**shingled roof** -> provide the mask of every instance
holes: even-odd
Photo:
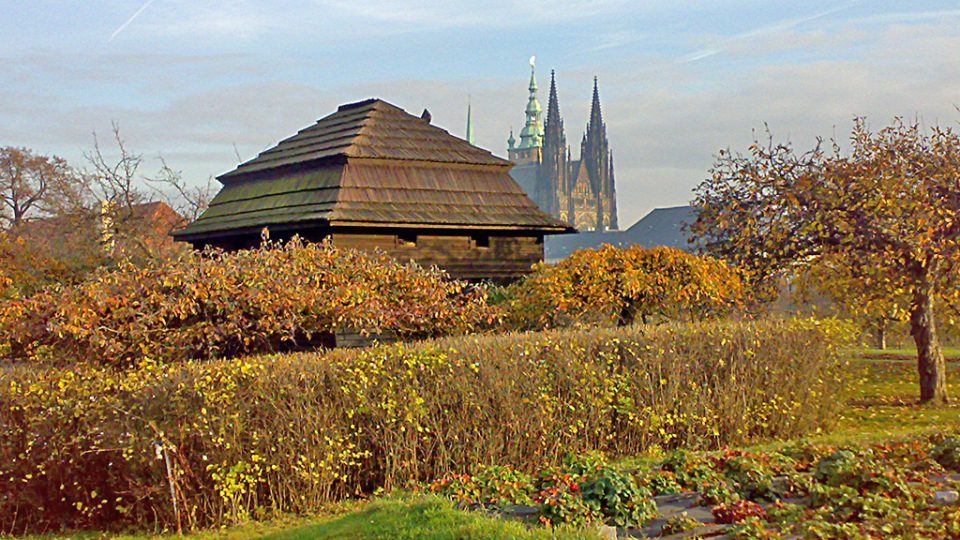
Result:
[[[336,111],[258,155],[219,178],[226,181],[248,173],[294,164],[299,164],[332,157],[388,159],[483,165],[510,165],[508,161],[495,157],[489,152],[451,135],[447,131],[432,125],[426,120],[409,114],[402,109],[378,98],[342,105]]]
[[[184,240],[282,224],[294,227],[305,222],[334,226],[381,226],[531,230],[549,233],[572,232],[571,226],[542,212],[508,174],[513,164],[385,101],[373,99],[346,105],[218,178],[225,185],[202,216],[175,236]]]

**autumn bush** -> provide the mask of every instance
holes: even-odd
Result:
[[[183,253],[173,258],[149,260],[140,264],[125,263],[77,285],[50,288],[31,296],[4,303],[0,309],[0,353],[16,360],[89,361],[128,367],[144,360],[163,361],[228,357],[285,350],[311,344],[334,332],[384,333],[400,337],[430,337],[474,330],[496,318],[481,292],[449,279],[442,271],[398,262],[382,254],[339,249],[327,244],[309,244],[294,240],[283,245],[269,243],[258,249],[234,252]]]
[[[91,363],[56,368],[23,363],[0,371],[0,531],[13,533],[71,528],[175,528],[178,520],[170,493],[172,487],[181,525],[187,529],[288,512],[307,513],[332,500],[436,479],[486,464],[512,468],[523,475],[561,464],[564,455],[599,451],[612,458],[655,448],[711,448],[769,438],[797,436],[828,424],[840,403],[835,398],[846,366],[840,351],[845,328],[831,321],[791,320],[782,321],[690,323],[459,337],[354,350],[276,355],[229,361],[197,361],[161,364],[145,360],[135,369],[119,370]]]
[[[536,266],[533,274],[506,291],[509,324],[521,329],[560,327],[574,325],[629,325],[636,321],[653,322],[668,320],[701,320],[727,314],[741,303],[745,295],[745,287],[738,273],[722,261],[666,247],[644,248],[640,246],[620,247],[605,245],[599,248],[580,250],[554,265],[543,263]]]

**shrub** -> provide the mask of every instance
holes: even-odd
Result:
[[[508,295],[509,319],[517,328],[537,328],[567,326],[573,324],[609,324],[628,325],[637,320],[670,319],[699,320],[726,313],[741,301],[745,291],[739,275],[722,261],[708,257],[694,255],[677,249],[661,247],[649,249],[638,246],[623,248],[606,245],[600,248],[580,250],[555,265],[539,264],[531,276],[511,288]]]
[[[329,244],[305,244],[296,239],[284,245],[269,243],[258,249],[234,252],[185,253],[173,259],[148,261],[141,266],[126,263],[79,285],[48,290],[26,299],[7,303],[0,311],[0,346],[17,359],[39,359],[95,361],[127,366],[145,359],[165,361],[225,357],[295,348],[339,331],[384,332],[403,337],[427,337],[469,331],[494,317],[480,292],[468,292],[464,283],[448,280],[442,271],[397,262],[386,255],[335,248]]]
[[[712,448],[772,437],[793,437],[826,425],[834,414],[844,366],[832,326],[808,321],[764,321],[752,323],[724,322],[467,337],[354,350],[279,355],[232,361],[189,362],[165,365],[147,361],[127,371],[92,364],[61,368],[18,365],[0,371],[0,531],[137,526],[169,527],[177,522],[169,496],[172,483],[185,529],[282,512],[311,512],[331,500],[443,477],[485,463],[496,463],[525,474],[560,464],[564,455],[600,451],[612,457],[637,454],[651,446]]]
[[[461,504],[503,507],[510,505],[527,505],[532,503],[535,490],[533,479],[530,475],[507,466],[480,466],[473,475],[453,474],[432,482],[429,487],[430,491],[448,497]]]
[[[657,514],[657,508],[648,489],[638,485],[632,476],[604,466],[587,474],[580,490],[584,501],[595,509],[597,513],[603,516],[607,524],[623,527],[632,527],[643,524]]]

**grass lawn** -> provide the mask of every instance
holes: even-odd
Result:
[[[520,523],[488,516],[478,512],[457,511],[448,501],[435,497],[413,495],[365,502],[348,502],[331,507],[329,515],[250,524],[230,529],[200,532],[189,536],[192,540],[258,538],[277,540],[336,539],[480,539],[512,538],[521,539],[567,539],[598,538],[593,531],[531,528]],[[960,433],[960,407],[955,404],[940,409],[916,406],[919,393],[916,369],[915,351],[907,349],[879,351],[867,349],[858,351],[852,361],[853,380],[845,395],[836,396],[847,403],[835,427],[828,432],[807,438],[810,442],[848,445],[884,441],[937,432]],[[960,349],[952,348],[945,351],[950,359],[948,376],[950,395],[960,399]],[[758,445],[752,449],[761,450],[782,447],[785,442]],[[71,537],[89,539],[115,537],[101,534],[85,534]],[[646,461],[642,456],[622,463],[636,465]],[[145,539],[151,536],[141,535],[127,538]]]
[[[264,538],[275,540],[352,539],[358,538],[412,540],[423,539],[450,540],[467,539],[490,540],[509,538],[522,540],[549,539],[553,538],[570,540],[596,538],[590,531],[567,530],[551,531],[539,527],[531,529],[520,523],[486,516],[477,512],[467,512],[454,510],[448,500],[430,496],[372,502],[362,510],[331,519],[269,535]]]
[[[843,398],[847,404],[836,426],[829,433],[816,438],[819,442],[836,443],[882,440],[939,431],[960,431],[960,408],[956,401],[951,405],[941,408],[920,407],[916,405],[919,397],[919,388],[915,350],[905,349],[884,351],[872,350],[860,351],[852,361],[854,379],[847,394]],[[960,395],[960,361],[947,363],[948,393],[956,400]],[[945,350],[951,360],[960,360],[960,350],[952,348]]]
[[[591,530],[559,529],[552,531],[539,527],[529,527],[519,522],[492,517],[476,512],[458,511],[445,499],[435,496],[414,496],[410,495],[367,502],[350,502],[331,507],[331,515],[287,519],[267,522],[254,522],[228,529],[203,531],[185,536],[191,540],[237,540],[255,538],[274,540],[354,539],[387,540],[459,540],[463,539],[492,540],[507,538],[521,540],[585,540],[598,538]],[[120,535],[100,533],[78,533],[67,536],[58,535],[34,536],[28,540],[99,540],[103,539],[130,540],[168,540],[179,537],[172,535]]]

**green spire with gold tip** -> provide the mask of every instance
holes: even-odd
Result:
[[[535,77],[535,56],[530,58],[531,73],[529,87],[529,95],[528,102],[525,113],[526,115],[526,120],[524,128],[520,131],[520,141],[519,148],[535,148],[541,146],[544,133],[542,118],[542,109],[537,97],[537,92],[538,88]]]

